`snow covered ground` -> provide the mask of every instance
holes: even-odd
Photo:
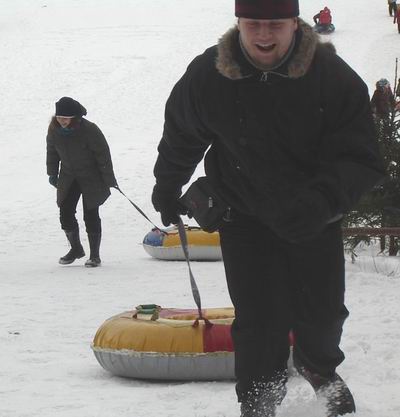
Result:
[[[56,262],[69,248],[59,227],[54,189],[48,184],[45,169],[45,134],[56,100],[63,95],[75,97],[87,107],[89,119],[99,124],[110,144],[117,178],[122,189],[159,224],[158,216],[151,208],[152,167],[156,157],[156,146],[162,133],[164,104],[171,89],[191,59],[213,43],[234,23],[233,0],[10,0],[0,0],[0,106],[1,110],[0,227],[0,417],[130,417],[139,415],[173,417],[233,417],[239,415],[232,383],[152,383],[119,378],[106,373],[95,360],[90,344],[97,329],[106,318],[142,303],[155,303],[167,307],[193,308],[186,266],[183,262],[165,263],[149,258],[139,243],[151,227],[117,191],[101,209],[104,233],[102,249],[103,267],[93,270],[84,268],[82,260],[65,268]],[[347,302],[351,315],[346,324],[342,346],[348,358],[338,370],[352,388],[358,407],[357,417],[398,417],[400,413],[399,305],[400,285],[400,260],[374,257],[366,250],[355,264],[348,263]],[[328,4],[332,10],[337,31],[331,37],[340,55],[360,73],[372,91],[376,80],[384,76],[393,82],[395,57],[400,55],[400,36],[388,15],[386,1],[332,0]],[[230,305],[225,285],[222,263],[193,263],[193,268],[206,307]],[[278,417],[323,417],[308,385],[297,377],[290,382],[288,395]],[[326,4],[315,0],[302,0],[302,15],[308,22]]]

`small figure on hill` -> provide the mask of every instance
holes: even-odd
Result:
[[[64,230],[72,249],[64,256],[59,259],[60,264],[69,264],[85,255],[79,236],[79,226],[75,215],[78,202],[82,194],[83,200],[83,215],[90,247],[90,256],[84,265],[88,267],[98,267],[101,263],[99,252],[101,237],[101,220],[99,216],[99,206],[105,202],[110,195],[110,187],[117,187],[117,182],[114,175],[110,152],[106,139],[100,129],[93,123],[83,118],[87,113],[85,108],[77,101],[69,97],[62,97],[55,105],[56,111],[49,125],[47,137],[47,172],[50,184],[57,188],[57,201],[60,211],[60,218],[61,228]]]
[[[324,9],[320,10],[320,12],[316,14],[313,18],[315,25],[313,29],[318,33],[324,34],[333,32],[335,29],[334,25],[332,23],[332,17],[330,9],[326,6],[325,5]]]
[[[398,80],[398,82],[395,95],[400,98],[400,83]]]
[[[395,110],[396,112],[400,112],[400,80],[397,80],[397,86],[395,88],[395,102],[396,100]]]
[[[389,82],[386,78],[382,78],[376,82],[376,88],[372,97],[371,102],[372,111],[375,118],[380,119],[388,119],[395,103],[395,99]]]
[[[395,24],[397,21],[398,32],[400,35],[400,5],[396,5],[395,3],[396,8],[394,10],[394,18],[393,23]]]
[[[397,8],[396,0],[388,0],[388,5],[389,15],[391,16],[395,15]]]

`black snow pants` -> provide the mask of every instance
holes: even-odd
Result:
[[[62,230],[70,231],[78,229],[78,223],[75,215],[78,202],[82,193],[79,185],[77,181],[74,181],[68,191],[67,197],[62,202],[60,206],[60,221]],[[84,220],[87,233],[101,233],[101,220],[99,216],[99,208],[87,209],[83,197],[83,206]]]
[[[251,217],[239,216],[231,223],[226,223],[220,230],[221,245],[229,293],[235,309],[235,318],[232,328],[232,336],[235,350],[235,370],[237,381],[236,389],[240,403],[245,401],[259,381],[273,381],[281,375],[286,375],[288,357],[290,352],[288,335],[291,329],[295,335],[294,357],[309,371],[324,376],[333,376],[336,368],[345,358],[339,347],[343,324],[348,314],[344,301],[344,255],[340,221],[330,224],[321,235],[311,241],[299,244],[291,244],[277,237],[268,227]]]

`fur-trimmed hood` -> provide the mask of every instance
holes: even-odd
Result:
[[[321,45],[335,52],[335,48],[330,42],[322,44],[319,38],[319,35],[315,33],[309,25],[301,19],[297,20],[299,24],[296,47],[288,61],[287,68],[287,75],[291,78],[300,78],[306,74],[311,64],[318,46]],[[238,36],[239,32],[237,24],[220,38],[217,49],[216,66],[217,70],[224,76],[232,80],[238,80],[248,76],[243,69],[243,65],[237,60],[238,42]]]

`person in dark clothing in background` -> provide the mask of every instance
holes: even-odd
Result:
[[[397,22],[398,33],[400,34],[400,6],[395,3],[394,16],[393,24],[395,24]]]
[[[383,78],[376,82],[376,88],[371,99],[371,106],[373,114],[377,119],[387,119],[390,117],[391,113],[394,108],[395,104],[395,98],[388,80]]]
[[[57,203],[60,209],[60,221],[71,247],[70,251],[58,260],[61,265],[69,264],[86,255],[80,240],[78,223],[75,216],[77,204],[82,194],[84,219],[90,247],[90,256],[84,265],[88,267],[98,267],[101,263],[99,252],[102,231],[99,213],[99,206],[104,203],[110,194],[110,187],[117,187],[117,182],[114,175],[111,157],[107,141],[99,128],[93,123],[83,118],[87,113],[85,108],[77,101],[69,97],[62,97],[55,105],[55,114],[50,123],[47,136],[47,172],[50,184],[57,188]]]
[[[235,351],[236,390],[241,407],[241,417],[274,415],[286,392],[289,330],[294,333],[294,365],[326,403],[328,417],[354,412],[355,404],[349,389],[335,370],[345,357],[339,346],[343,324],[348,315],[344,302],[345,280],[341,217],[355,206],[362,194],[383,179],[384,171],[376,137],[367,86],[361,79],[336,53],[332,43],[322,43],[309,25],[299,18],[298,0],[236,0],[237,25],[224,34],[218,43],[193,60],[182,77],[174,87],[166,104],[164,130],[154,168],[156,183],[153,189],[152,201],[165,226],[177,223],[182,209],[179,199],[183,185],[188,182],[205,153],[205,173],[232,208],[231,222],[221,222],[219,231],[228,288],[235,310],[232,334]]]
[[[397,6],[396,0],[388,0],[388,7],[389,15],[392,16],[396,14]]]

